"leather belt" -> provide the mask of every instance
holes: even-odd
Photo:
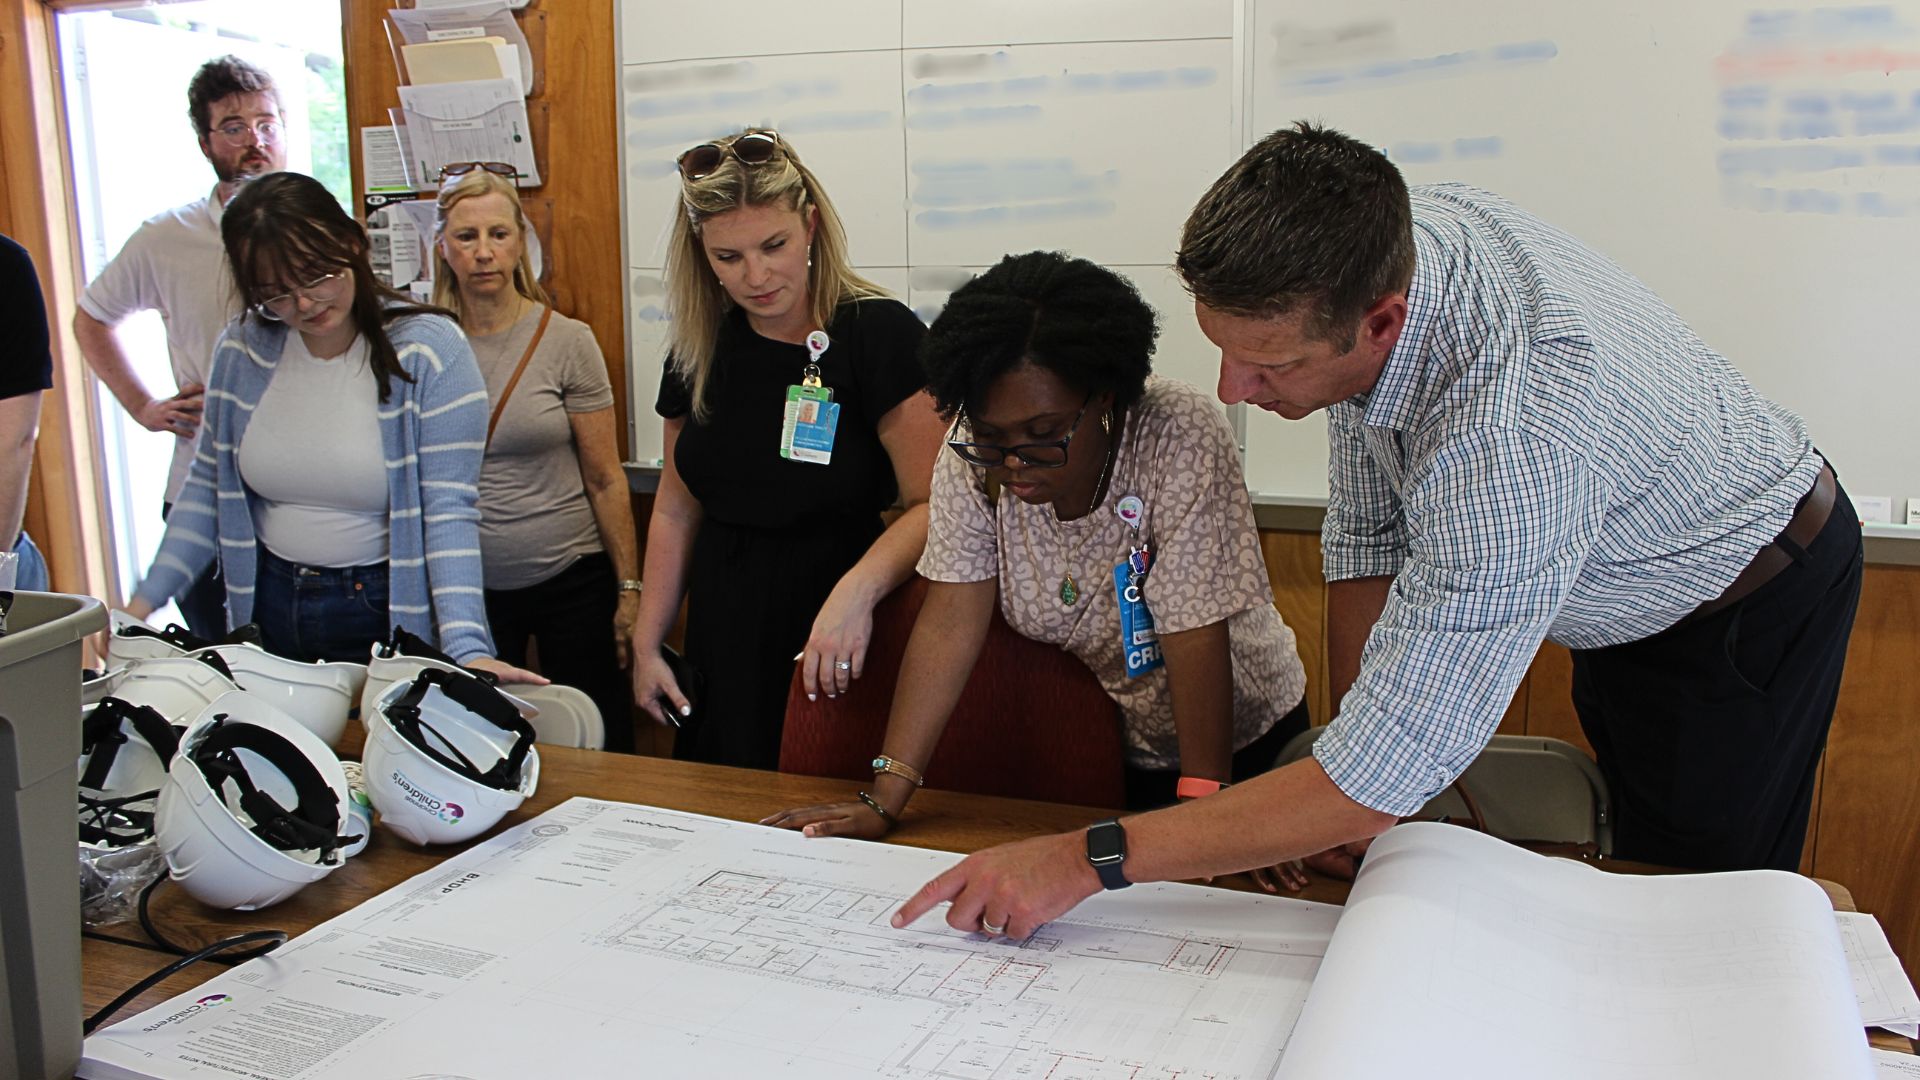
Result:
[[[1824,527],[1836,502],[1837,482],[1829,464],[1824,464],[1813,485],[1797,504],[1794,515],[1776,539],[1763,546],[1748,565],[1719,596],[1704,602],[1682,621],[1698,620],[1729,607],[1755,592],[1796,561],[1796,557],[1779,541],[1784,540],[1803,553]]]

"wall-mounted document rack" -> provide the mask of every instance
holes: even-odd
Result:
[[[542,185],[544,156],[539,149],[545,142],[548,102],[520,99],[510,79],[398,87],[402,107],[388,110],[395,125],[404,127],[408,184],[417,191],[437,190],[444,165],[465,162],[502,162],[514,166],[517,186],[528,189]]]
[[[532,11],[517,19],[512,11],[526,4],[511,4],[506,0],[471,0],[461,3],[437,3],[428,7],[398,8],[387,11],[386,30],[397,73],[404,84],[428,81],[414,77],[414,69],[426,66],[439,74],[446,66],[471,71],[493,50],[462,49],[460,43],[496,45],[504,60],[519,63],[518,79],[522,96],[540,96],[544,87],[545,12]]]

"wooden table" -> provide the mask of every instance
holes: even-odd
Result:
[[[703,765],[542,745],[540,791],[488,835],[535,816],[576,795],[643,804],[750,822],[783,808],[848,798],[854,787],[849,781]],[[298,935],[442,861],[467,845],[418,848],[377,827],[367,848],[329,876],[275,907],[252,913],[209,910],[168,882],[154,892],[151,913],[158,928],[180,945],[194,947],[249,930],[274,929]],[[965,853],[1008,841],[1075,829],[1112,815],[1110,810],[928,790],[917,793],[891,843]],[[153,948],[136,922],[105,928],[114,941],[90,937],[83,941],[83,1003],[88,1016],[173,958]],[[212,966],[196,965],[146,991],[106,1022],[122,1019],[192,989],[218,972]],[[1298,897],[1328,903],[1344,903],[1349,883],[1317,877]],[[1870,1041],[1882,1048],[1913,1052],[1908,1040],[1875,1030]],[[1838,885],[1823,881],[1838,910],[1854,910],[1851,897]],[[1255,890],[1246,874],[1217,880],[1221,887]],[[1627,872],[1658,872],[1654,869],[1611,861],[1595,864]]]

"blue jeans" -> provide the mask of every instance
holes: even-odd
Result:
[[[260,627],[263,647],[277,655],[303,661],[334,661],[367,662],[372,644],[388,635],[388,566],[384,563],[342,568],[302,566],[277,557],[262,546],[259,553],[253,620]]]
[[[43,592],[50,590],[50,583],[48,567],[41,553],[23,529],[12,551],[19,556],[16,571],[15,590]]]

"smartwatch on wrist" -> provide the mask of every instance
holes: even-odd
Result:
[[[1117,819],[1108,819],[1090,826],[1086,833],[1086,856],[1106,891],[1125,888],[1132,884],[1123,874],[1122,868],[1127,856],[1125,831]]]

